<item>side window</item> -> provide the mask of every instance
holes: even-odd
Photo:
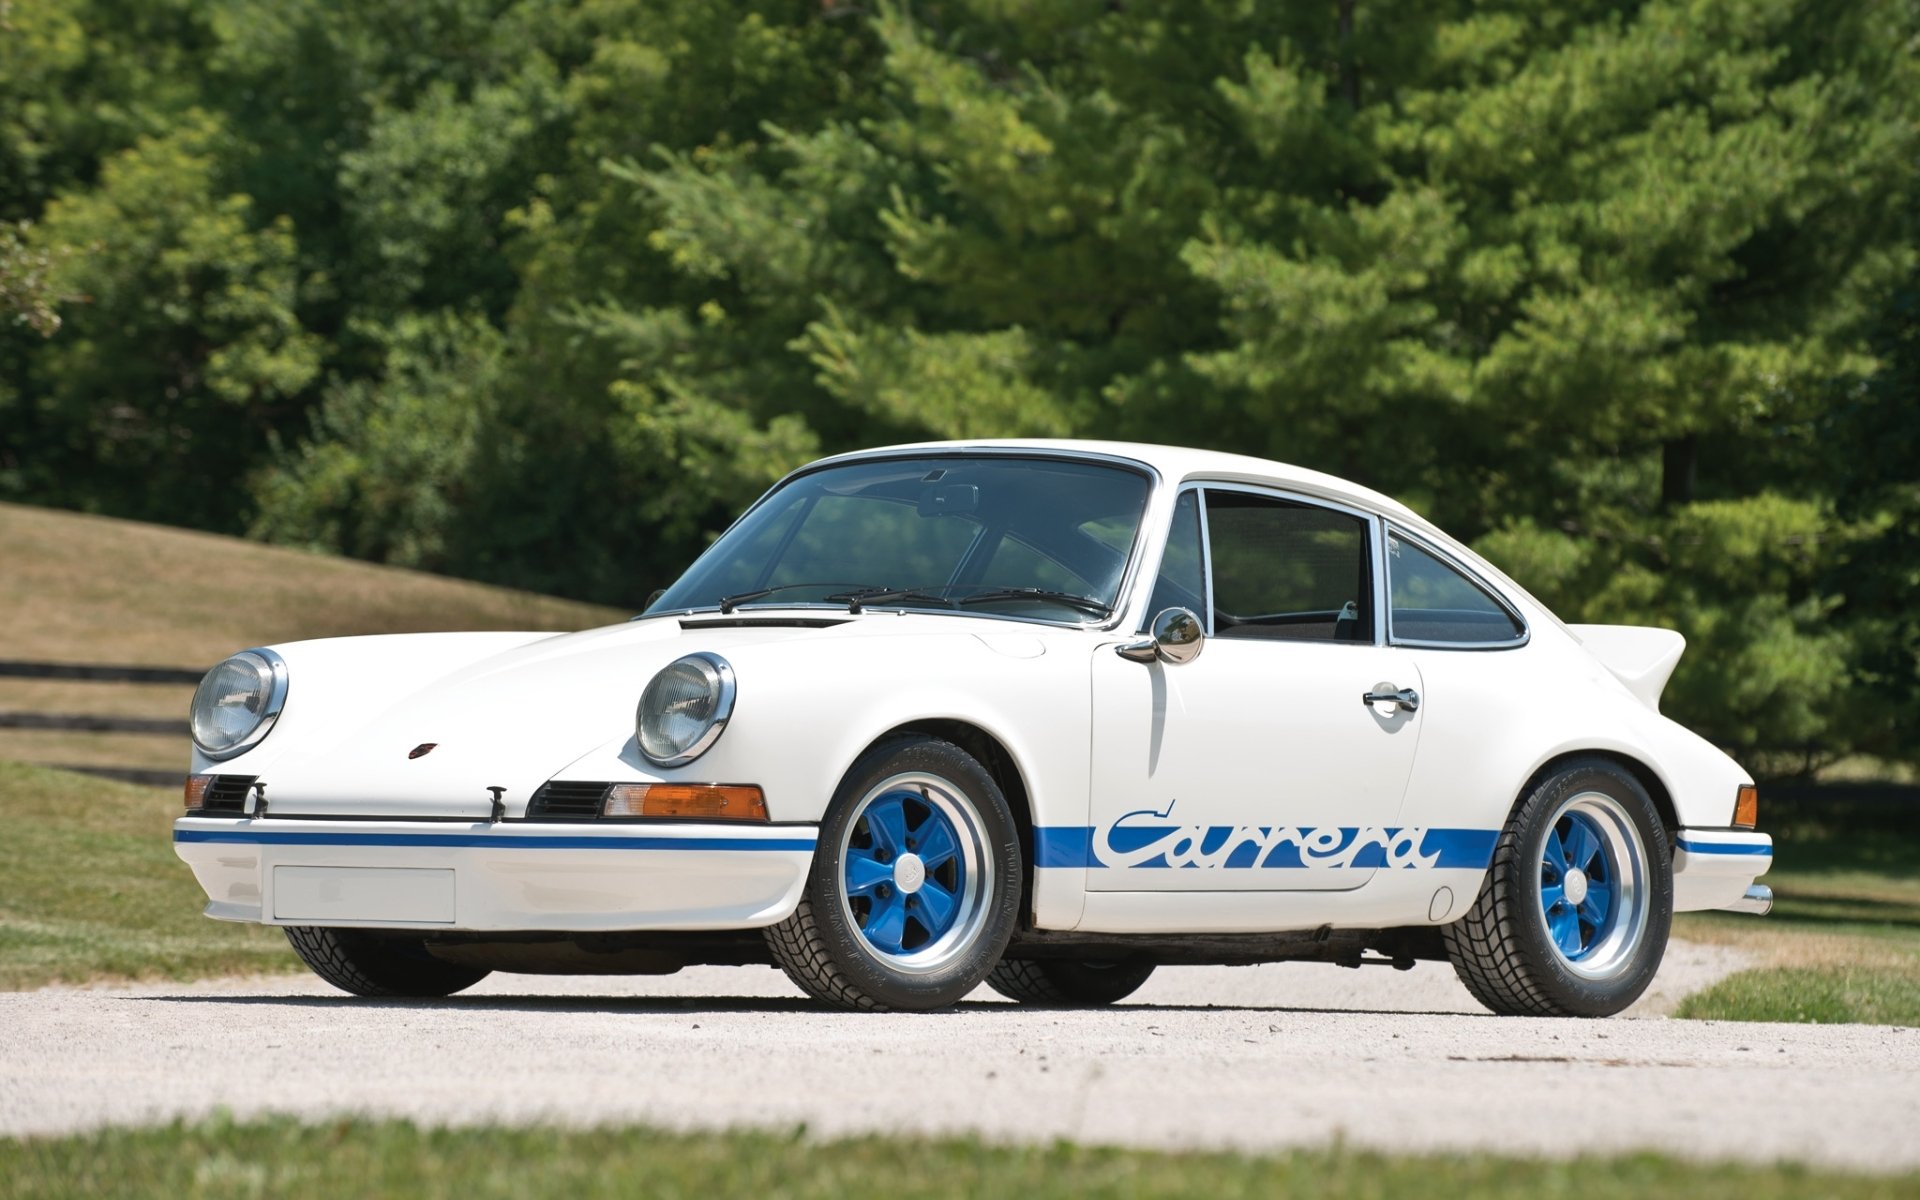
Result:
[[[1392,533],[1387,542],[1391,616],[1390,631],[1395,641],[1453,644],[1496,644],[1520,641],[1525,632],[1518,620],[1484,588],[1412,541]]]
[[[1205,583],[1201,551],[1201,534],[1197,492],[1189,490],[1178,496],[1168,540],[1145,619],[1150,623],[1155,615],[1167,608],[1184,607],[1205,619]]]
[[[1368,524],[1363,518],[1307,504],[1236,492],[1207,491],[1206,508],[1212,578],[1214,634],[1219,637],[1367,642],[1373,641],[1372,590],[1369,569]]]

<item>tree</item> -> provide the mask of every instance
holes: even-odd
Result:
[[[1801,769],[1854,747],[1912,755],[1892,731],[1920,711],[1913,605],[1910,294],[1915,269],[1916,13],[1911,0],[1440,1],[1436,4],[915,0],[856,7],[831,0],[442,0],[399,8],[373,0],[77,0],[33,9],[0,44],[0,220],[35,222],[26,246],[68,258],[44,277],[76,297],[56,338],[0,333],[0,486],[11,494],[209,525],[598,599],[633,601],[681,567],[741,503],[808,454],[922,436],[1085,434],[1243,449],[1351,476],[1403,498],[1477,545],[1570,620],[1670,624],[1693,643],[1666,697],[1671,711],[1769,771]],[[208,491],[206,464],[249,486]]]
[[[1669,694],[1675,711],[1728,746],[1793,756],[1847,745],[1838,704],[1852,677],[1828,572],[1867,527],[1839,516],[1809,439],[1828,396],[1863,384],[1875,367],[1865,334],[1882,296],[1914,266],[1902,212],[1915,154],[1911,12],[1901,5],[1728,0],[1626,8],[1534,4],[1426,6],[1416,13],[1349,4],[1314,10],[1185,4],[1177,16],[1128,7],[883,6],[873,24],[883,50],[877,113],[619,170],[643,190],[682,279],[751,321],[789,331],[811,309],[790,350],[806,355],[829,403],[925,434],[1110,433],[1249,449],[1377,483],[1473,538],[1571,619],[1671,624],[1695,642]]]
[[[51,286],[88,298],[70,308],[64,330],[36,351],[28,375],[46,470],[45,497],[100,510],[211,528],[238,529],[238,486],[287,410],[319,372],[320,346],[300,325],[294,311],[298,287],[293,232],[284,218],[256,228],[250,198],[220,190],[217,163],[232,151],[217,117],[193,113],[165,137],[145,138],[105,163],[98,187],[54,199],[30,243],[57,259]]]

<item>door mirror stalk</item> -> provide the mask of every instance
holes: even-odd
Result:
[[[1174,607],[1163,610],[1152,619],[1149,637],[1114,648],[1121,657],[1141,663],[1163,662],[1172,665],[1181,665],[1192,661],[1200,655],[1206,641],[1202,623],[1196,614],[1185,608]]]

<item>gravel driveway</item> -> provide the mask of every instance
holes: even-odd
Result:
[[[771,968],[701,968],[658,979],[556,979],[497,975],[463,996],[435,1003],[352,1001],[306,977],[0,994],[0,1133],[52,1132],[229,1110],[237,1114],[366,1112],[447,1124],[483,1121],[644,1122],[676,1128],[803,1124],[816,1134],[906,1131],[1172,1147],[1285,1147],[1333,1139],[1391,1150],[1481,1149],[1548,1155],[1650,1148],[1698,1158],[1791,1159],[1875,1169],[1920,1168],[1920,1030],[1684,1022],[1659,1016],[1682,995],[1741,965],[1732,951],[1675,943],[1654,992],[1630,1018],[1601,1021],[1494,1018],[1480,1013],[1445,965],[1423,964],[1410,973],[1303,965],[1165,969],[1129,1003],[1104,1011],[1021,1010],[978,996],[951,1012],[933,1015],[845,1015],[813,1008]]]

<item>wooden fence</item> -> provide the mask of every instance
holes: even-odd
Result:
[[[0,678],[13,678],[105,683],[173,685],[197,684],[205,672],[186,668],[0,660]],[[87,714],[0,710],[0,729],[141,734],[185,739],[190,733],[188,720],[109,716]],[[140,784],[163,786],[181,783],[186,772],[92,764],[49,764],[61,769]]]

